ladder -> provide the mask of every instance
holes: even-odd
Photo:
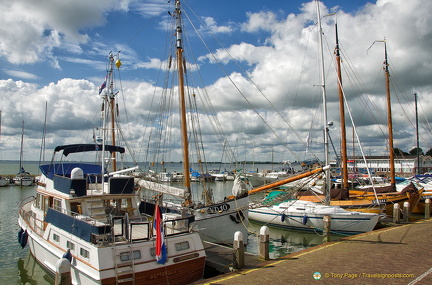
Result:
[[[120,250],[119,245],[114,238],[112,247],[114,267],[115,271],[116,280],[116,284],[125,284],[125,283],[135,285],[135,277],[134,254],[134,250],[132,240],[130,237],[127,241],[127,250],[123,246]],[[113,237],[115,237],[114,232],[114,227],[112,227],[112,231],[111,233]],[[129,231],[129,225],[126,225],[125,230],[126,231]],[[122,234],[126,235],[125,231],[124,233]],[[120,243],[124,245],[124,242]],[[124,259],[124,261],[121,260]]]

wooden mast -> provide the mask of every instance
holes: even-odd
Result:
[[[181,133],[183,149],[183,163],[184,185],[186,189],[186,193],[185,204],[187,205],[192,203],[191,198],[190,167],[189,162],[189,152],[187,132],[186,109],[186,105],[184,85],[184,80],[183,73],[184,75],[183,62],[182,33],[182,26],[180,5],[180,1],[176,0],[175,6],[176,26],[176,39],[178,76],[179,99],[180,107],[180,119]]]
[[[342,87],[341,64],[340,51],[338,37],[337,23],[335,23],[336,37],[336,45],[335,49],[337,69],[338,84],[339,102],[340,117],[341,137],[341,155],[342,177],[342,188],[348,189],[349,186],[348,181],[347,155],[346,129],[345,122],[344,99]]]
[[[391,108],[390,85],[390,77],[388,65],[387,50],[386,46],[386,42],[384,39],[385,55],[384,67],[385,75],[386,88],[387,106],[387,110],[388,128],[389,150],[390,170],[391,186],[395,186],[395,171],[394,158],[393,135],[392,119]]]

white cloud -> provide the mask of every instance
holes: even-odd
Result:
[[[38,79],[39,77],[37,75],[23,71],[15,70],[4,70],[5,73],[8,74],[13,77],[16,77],[24,79]]]
[[[81,31],[85,28],[103,25],[105,21],[104,13],[111,10],[124,9],[129,1],[116,1],[112,0],[104,1],[70,0],[59,1],[47,0],[36,1],[28,0],[5,0],[0,2],[0,7],[3,15],[0,19],[0,34],[2,34],[2,40],[0,44],[0,56],[6,58],[10,63],[19,64],[25,64],[38,62],[46,59],[50,60],[53,66],[58,68],[58,63],[53,51],[55,49],[65,49],[70,51],[72,46],[75,46],[73,50],[78,51],[77,44],[82,44],[89,41],[88,35]]]
[[[213,17],[205,17],[203,18],[205,25],[205,26],[200,28],[200,30],[209,31],[212,33],[216,34],[221,33],[229,33],[233,31],[233,28],[230,26],[218,26],[216,22]]]
[[[254,142],[257,147],[256,159],[285,143],[291,156],[284,159],[297,159],[292,152],[302,158],[305,148],[304,142],[310,129],[313,131],[313,149],[318,153],[322,152],[322,117],[319,62],[317,56],[317,32],[315,24],[315,2],[311,1],[302,5],[299,13],[283,15],[282,11],[249,13],[246,23],[233,23],[228,26],[218,26],[214,18],[205,18],[207,25],[226,35],[237,32],[233,27],[241,26],[246,38],[214,53],[215,58],[227,67],[229,79],[226,74],[207,86],[206,90],[214,108],[208,111],[216,115],[232,146],[237,140],[243,144]],[[407,151],[414,145],[412,88],[418,89],[420,106],[421,143],[424,150],[432,147],[430,129],[432,101],[428,99],[432,93],[432,55],[429,51],[432,43],[432,2],[417,0],[406,1],[394,0],[372,3],[353,13],[338,11],[337,16],[342,53],[344,90],[363,144],[375,154],[385,154],[386,121],[384,80],[382,72],[384,45],[376,44],[366,53],[367,48],[376,40],[386,39],[390,64],[395,140],[395,146]],[[0,81],[4,127],[2,136],[17,134],[20,126],[18,118],[24,118],[34,133],[35,146],[41,129],[45,102],[49,102],[51,144],[84,140],[81,129],[88,129],[97,124],[99,117],[100,99],[97,95],[97,85],[87,80],[73,80],[67,78],[41,88],[21,81],[5,80]],[[106,7],[74,1],[82,8],[90,8],[97,16],[93,19],[84,14],[79,23],[70,20],[57,24],[59,19],[47,13],[15,13],[16,7],[10,9],[2,23],[12,23],[12,16],[30,19],[6,32],[6,41],[0,42],[0,55],[16,63],[29,63],[44,59],[56,61],[53,49],[65,47],[75,55],[81,52],[80,44],[88,40],[81,27],[103,25]],[[142,74],[125,79],[123,86],[129,123],[125,126],[135,143],[152,129],[158,112],[150,109],[154,94],[161,90],[148,80],[136,82]],[[326,82],[328,101],[328,119],[335,122],[331,132],[336,149],[339,144],[339,115],[333,50],[335,16],[323,18]],[[130,48],[121,52],[125,71],[137,69],[154,69],[167,65],[166,61],[153,57],[137,62],[137,54]],[[208,118],[202,122],[205,127],[205,138],[209,145],[217,144]],[[200,65],[188,66],[189,71],[203,70],[204,63],[215,63],[213,55],[200,56]],[[79,62],[102,68],[105,64],[97,61],[77,59],[72,56],[61,58],[69,62]],[[152,16],[163,2],[154,1],[152,6],[142,6],[142,11]],[[107,50],[107,44],[99,38],[92,52],[99,53]],[[205,104],[207,99],[202,89],[195,88],[198,104]],[[218,160],[221,153],[210,150],[208,160]],[[235,61],[243,65],[243,70],[228,69]],[[321,15],[327,14],[336,7],[322,7]],[[112,0],[108,5],[109,9],[120,9]],[[59,13],[62,8],[54,6],[50,11]],[[12,42],[16,42],[17,49],[11,49]],[[178,133],[174,124],[172,134]],[[121,9],[128,9],[126,1]],[[352,128],[348,119],[347,127]]]

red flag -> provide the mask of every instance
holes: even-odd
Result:
[[[155,253],[157,262],[161,264],[165,264],[167,260],[166,245],[165,246],[164,234],[162,216],[160,209],[158,204],[155,205],[154,220],[154,230],[156,233],[156,244]]]

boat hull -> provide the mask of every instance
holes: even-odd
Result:
[[[249,210],[249,219],[255,221],[273,226],[306,230],[314,230],[323,231],[324,227],[324,216],[327,215],[331,217],[330,229],[332,232],[352,234],[366,232],[373,230],[378,221],[379,217],[377,214],[372,214],[366,213],[345,211],[338,207],[319,205],[313,205],[309,203],[301,203],[305,201],[300,201],[300,203],[295,203],[288,205],[283,203],[279,206],[263,207]],[[333,210],[338,208],[338,212]]]
[[[72,252],[71,272],[72,284],[116,284],[120,283],[125,284],[189,284],[203,278],[205,262],[205,253],[198,233],[175,234],[166,238],[168,258],[164,265],[157,263],[151,252],[155,247],[154,240],[141,240],[130,242],[100,243],[88,242],[52,224],[36,219],[32,214],[32,202],[26,202],[20,209],[18,221],[21,228],[28,237],[26,243],[22,243],[23,248],[28,243],[31,252],[38,262],[51,273],[55,274],[57,263],[64,255],[67,250],[67,242],[73,242],[76,251]],[[122,255],[131,253],[132,249],[134,253],[134,261],[122,261]],[[91,258],[87,259],[81,255],[81,248],[88,250]],[[177,248],[178,244],[189,244],[186,248]],[[54,233],[59,237],[57,243],[53,237]],[[135,257],[136,251],[140,252],[139,257]]]
[[[248,239],[246,239],[248,232],[245,225],[248,225],[248,214],[249,196],[238,199],[232,200],[195,210],[195,215],[196,217],[194,229],[200,233],[202,239],[209,242],[227,244],[232,244],[234,239],[234,234],[238,231],[242,232],[246,244]]]

